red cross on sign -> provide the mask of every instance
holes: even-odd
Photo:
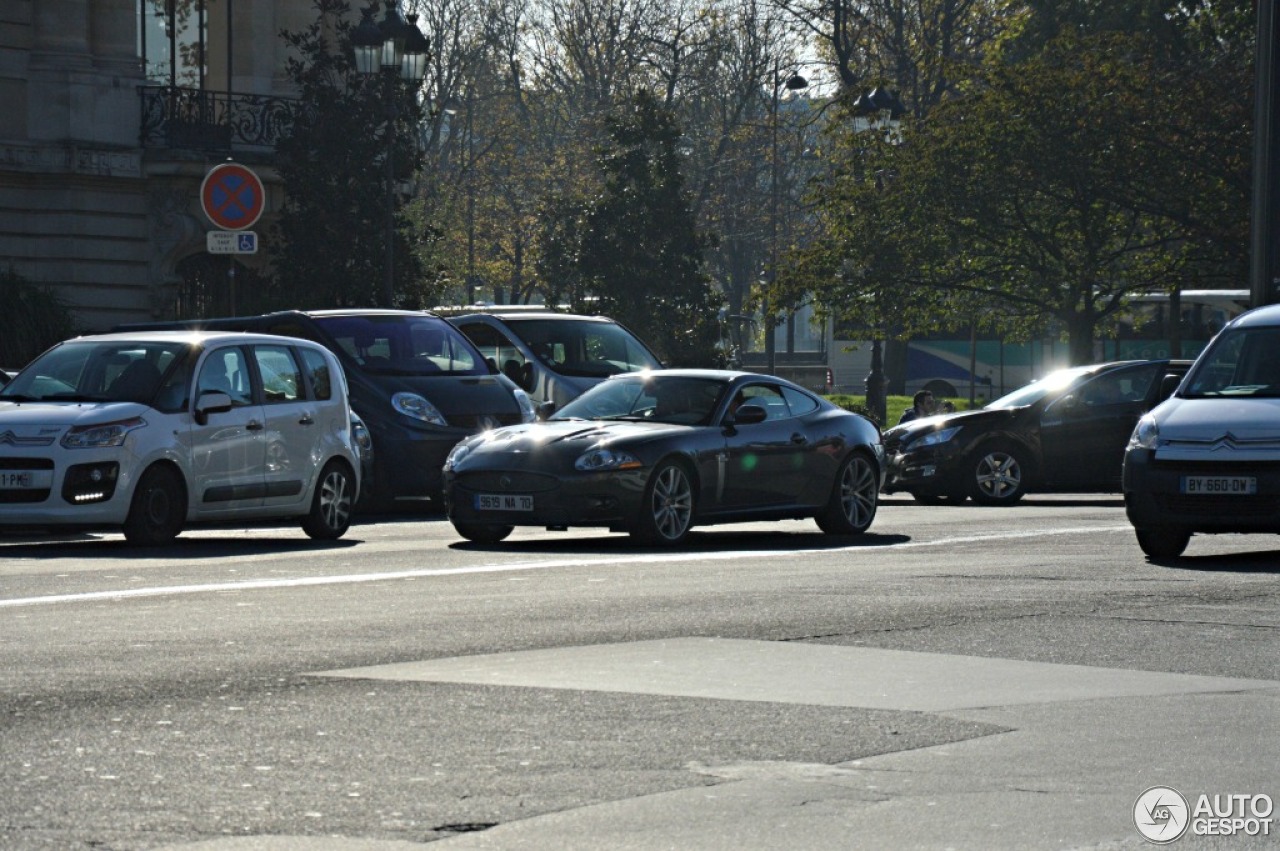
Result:
[[[213,224],[225,230],[237,231],[249,228],[260,218],[265,205],[265,194],[262,182],[254,172],[245,166],[234,163],[225,163],[216,166],[207,173],[202,183],[200,194],[201,205],[206,215]]]

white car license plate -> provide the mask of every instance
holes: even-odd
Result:
[[[1207,495],[1251,495],[1257,493],[1256,477],[1238,476],[1185,476],[1182,480],[1182,492],[1186,494]]]
[[[35,485],[33,473],[29,471],[16,472],[8,471],[0,471],[0,488],[7,489],[32,489]]]
[[[535,506],[532,495],[506,494],[479,494],[474,497],[476,510],[527,511],[532,511]]]

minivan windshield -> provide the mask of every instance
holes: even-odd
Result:
[[[1280,397],[1280,327],[1240,327],[1226,330],[1217,337],[1197,361],[1180,395],[1185,398],[1225,397]]]
[[[420,315],[363,315],[314,317],[316,321],[353,361],[371,373],[394,375],[489,375],[488,366],[459,331],[440,317]]]
[[[180,342],[128,341],[98,342],[85,340],[66,342],[47,351],[22,370],[18,376],[0,389],[0,401],[112,402],[129,401],[154,404],[164,410],[180,407],[186,396],[186,370],[178,368],[188,355],[190,346]]]
[[[507,318],[507,323],[529,348],[547,367],[560,374],[573,377],[602,378],[619,373],[661,369],[661,364],[645,346],[625,328],[615,323],[568,318],[547,317],[524,319]]]

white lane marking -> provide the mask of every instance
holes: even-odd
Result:
[[[254,580],[89,592],[0,600],[0,608],[12,608],[57,603],[108,600],[203,593],[363,583],[443,576],[544,570],[568,567],[587,567],[663,563],[677,561],[716,561],[761,558],[796,557],[847,552],[883,552],[896,549],[934,547],[1072,534],[1131,531],[1131,526],[1084,527],[952,537],[928,541],[911,541],[882,547],[857,545],[840,548],[689,553],[678,552],[586,559],[561,559],[433,569],[418,569],[378,573]]]

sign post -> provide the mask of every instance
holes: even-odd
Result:
[[[262,182],[255,172],[245,166],[231,161],[211,168],[203,180],[200,191],[200,200],[203,211],[211,223],[221,230],[207,232],[206,248],[209,254],[227,254],[228,298],[231,314],[236,314],[235,273],[235,254],[257,254],[258,246],[257,234],[247,229],[257,222],[265,208],[265,190]]]

